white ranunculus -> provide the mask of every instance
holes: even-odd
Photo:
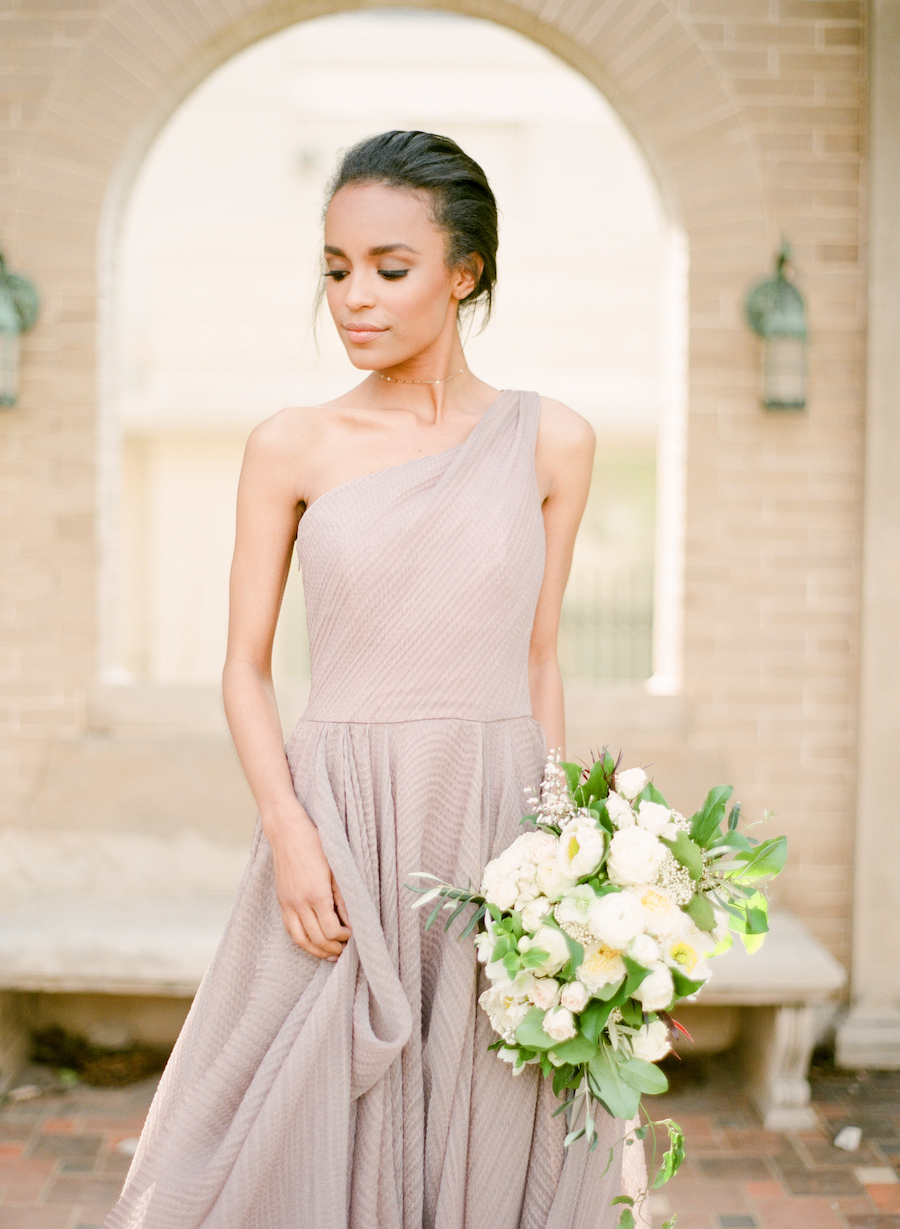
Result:
[[[542,1025],[544,1032],[555,1041],[560,1043],[573,1038],[578,1034],[571,1011],[561,1006],[551,1009],[545,1016]]]
[[[590,875],[599,865],[605,851],[605,835],[602,829],[578,816],[564,827],[559,838],[557,860],[561,873],[574,880]]]
[[[645,772],[639,768],[631,768],[615,774],[616,792],[629,801],[633,801],[648,783],[648,778]]]
[[[665,1056],[671,1048],[668,1028],[660,1019],[644,1025],[631,1038],[634,1056],[649,1062],[657,1062]]]
[[[674,995],[674,985],[670,969],[664,964],[658,963],[651,967],[650,973],[636,989],[633,996],[641,1002],[645,1011],[651,1011],[662,1010],[668,1007]]]
[[[555,1006],[559,998],[559,983],[556,979],[548,977],[546,978],[537,978],[529,991],[528,998],[531,1003],[545,1012]]]
[[[660,958],[660,949],[658,944],[649,934],[638,934],[628,946],[628,955],[639,964],[649,969]]]
[[[534,970],[535,976],[551,976],[564,967],[570,961],[570,954],[567,942],[562,932],[552,926],[542,925],[535,933],[530,941],[525,937],[519,940],[519,951],[528,950],[528,946],[548,952],[548,958]]]
[[[663,946],[663,958],[670,968],[676,968],[693,981],[704,981],[708,979],[711,971],[707,962],[703,959],[701,949],[692,941],[693,936],[672,940]]]
[[[642,828],[635,826],[618,831],[611,839],[607,865],[607,870],[610,880],[618,885],[643,885],[652,882],[667,852],[666,848],[654,835]]]
[[[521,912],[522,925],[525,931],[532,934],[537,930],[552,907],[552,903],[544,896],[540,896],[524,907]]]
[[[660,804],[642,799],[637,812],[637,824],[654,835],[659,837],[670,822],[672,813],[670,809]]]
[[[541,892],[552,901],[556,901],[566,889],[574,887],[578,877],[571,877],[564,873],[560,867],[556,855],[552,858],[543,861],[537,865],[537,885]]]
[[[574,1013],[580,1013],[586,1007],[590,997],[586,988],[579,980],[563,985],[560,995],[560,1005]]]
[[[623,892],[610,892],[600,898],[595,899],[590,908],[587,923],[594,937],[613,949],[622,950],[644,929],[643,908],[633,895]]]
[[[622,828],[634,825],[637,821],[630,803],[615,791],[611,791],[606,800],[606,808],[611,821],[616,828]]]
[[[585,947],[583,960],[577,971],[577,977],[590,994],[595,994],[605,986],[620,981],[627,971],[620,951],[613,949],[598,941]]]

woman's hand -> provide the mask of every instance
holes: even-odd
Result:
[[[269,835],[273,856],[277,895],[285,928],[296,944],[313,956],[335,962],[351,935],[345,903],[326,859],[316,827],[298,804],[297,811],[277,825],[277,836]]]

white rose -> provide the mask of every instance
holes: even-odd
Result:
[[[479,999],[479,1003],[488,1015],[493,1029],[506,1041],[511,1044],[515,1041],[515,1031],[524,1019],[531,1006],[527,1000],[502,989],[492,987],[482,993]]]
[[[518,885],[514,879],[506,877],[489,878],[486,876],[482,884],[482,893],[488,902],[494,904],[500,909],[506,911],[513,909],[519,895]]]
[[[625,889],[640,900],[645,912],[645,927],[648,933],[658,940],[666,940],[671,938],[684,936],[692,927],[691,919],[671,899],[662,889],[654,886],[642,885]]]
[[[607,812],[615,828],[622,828],[634,825],[636,821],[634,812],[629,802],[615,791],[611,791],[606,800]]]
[[[544,1012],[555,1006],[559,997],[559,982],[553,978],[537,978],[528,993],[529,1001]]]
[[[671,819],[671,810],[663,805],[650,801],[642,800],[639,806],[637,814],[637,824],[654,835],[659,837],[666,828]]]
[[[573,1013],[580,1013],[586,1007],[590,997],[588,991],[580,981],[575,981],[564,985],[560,994],[560,1005]]]
[[[554,927],[542,925],[535,933],[530,942],[524,936],[519,942],[519,951],[527,950],[529,946],[548,952],[548,957],[541,966],[534,970],[535,975],[553,975],[565,966],[570,961],[570,952],[564,935]]]
[[[611,892],[592,902],[588,917],[588,926],[595,937],[611,948],[622,950],[637,936],[642,933],[644,926],[643,910],[638,900],[630,894],[623,892]]]
[[[660,959],[660,951],[658,943],[648,934],[639,934],[631,942],[628,947],[628,955],[639,964],[648,968]]]
[[[619,885],[642,885],[652,882],[667,852],[666,847],[654,836],[643,828],[635,826],[618,831],[611,839],[607,867],[610,880]]]
[[[577,971],[578,980],[582,983],[589,993],[594,994],[607,985],[620,981],[627,971],[620,952],[600,942],[596,942],[585,946],[583,961]]]
[[[571,1011],[563,1007],[554,1007],[545,1015],[542,1025],[544,1032],[556,1042],[563,1042],[577,1036],[577,1031]]]
[[[651,1023],[643,1025],[631,1039],[634,1056],[649,1062],[657,1062],[665,1056],[671,1048],[668,1028],[660,1019]]]
[[[671,973],[665,964],[657,963],[651,969],[650,973],[636,989],[633,996],[641,1002],[647,1012],[666,1009],[671,1002],[674,995],[674,985]]]
[[[577,878],[569,877],[561,870],[556,857],[542,861],[537,867],[537,885],[541,892],[552,901],[556,901],[565,890],[575,886]]]
[[[648,778],[645,772],[639,768],[631,768],[615,775],[616,792],[629,801],[633,801],[648,783]]]
[[[565,826],[559,838],[557,860],[561,873],[571,879],[576,880],[592,873],[598,867],[605,851],[605,836],[603,831],[593,824],[576,817]]]
[[[541,831],[529,835],[533,837],[528,847],[528,855],[532,862],[536,864],[555,857],[558,842],[558,838],[550,833]]]
[[[537,930],[552,907],[552,903],[545,896],[539,896],[521,910],[522,926],[529,934]]]

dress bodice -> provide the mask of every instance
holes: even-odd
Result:
[[[311,654],[311,690],[305,720],[373,723],[442,718],[488,721],[531,715],[527,668],[529,642],[544,565],[544,532],[535,472],[535,444],[541,402],[537,394],[505,391],[490,405],[461,445],[350,481],[323,494],[304,513],[298,530],[297,549],[303,576]]]

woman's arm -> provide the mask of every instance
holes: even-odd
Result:
[[[571,566],[575,537],[586,505],[591,479],[595,441],[593,429],[583,418],[561,403],[543,399],[536,451],[536,472],[541,495],[546,544],[545,570],[537,605],[529,652],[529,679],[533,716],[543,725],[548,748],[565,752],[565,731],[563,690],[557,655],[557,641],[562,599]]]
[[[297,800],[286,756],[271,674],[272,645],[300,513],[297,485],[297,456],[302,444],[290,413],[283,413],[257,427],[248,441],[239,485],[235,550],[231,573],[228,642],[223,678],[225,708],[236,749],[259,808],[263,829],[272,847],[277,891],[285,926],[296,943],[311,954],[334,960],[350,935],[344,905],[324,855],[315,825]]]

